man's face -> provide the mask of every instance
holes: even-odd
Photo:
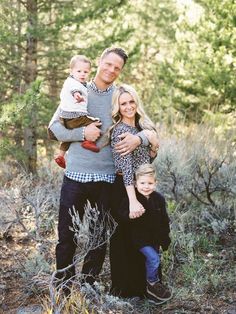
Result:
[[[111,85],[118,77],[122,70],[124,63],[123,59],[118,55],[112,52],[100,59],[97,72],[97,77],[104,83],[108,85]]]

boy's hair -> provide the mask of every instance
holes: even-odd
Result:
[[[72,57],[70,61],[70,69],[72,69],[78,61],[85,62],[83,63],[88,63],[90,66],[91,68],[91,62],[86,56],[82,55],[76,55]]]
[[[155,166],[152,164],[144,164],[140,166],[139,166],[137,170],[135,171],[135,175],[136,181],[140,178],[138,177],[145,176],[145,175],[152,176],[155,180],[156,182],[157,180],[157,178]]]
[[[118,47],[109,47],[111,48],[107,48],[102,52],[101,56],[101,60],[102,59],[106,56],[111,53],[115,53],[116,54],[122,58],[124,62],[124,63],[123,67],[126,64],[128,57],[127,53],[122,48]]]

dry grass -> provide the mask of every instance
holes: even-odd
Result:
[[[159,188],[167,198],[171,224],[172,245],[168,252],[163,255],[163,270],[165,280],[173,286],[174,298],[166,304],[159,306],[152,305],[146,300],[124,300],[108,295],[110,282],[109,273],[109,263],[107,258],[95,290],[88,287],[84,290],[80,287],[81,277],[80,269],[84,256],[89,248],[99,245],[101,237],[91,238],[89,234],[89,221],[96,218],[96,211],[90,210],[82,223],[72,210],[74,217],[74,226],[80,245],[80,253],[75,261],[78,270],[76,280],[69,299],[65,299],[61,292],[55,291],[52,284],[55,266],[54,249],[56,242],[56,225],[62,172],[54,166],[45,164],[39,171],[37,178],[29,177],[24,172],[5,177],[0,192],[0,201],[2,205],[0,226],[1,274],[2,283],[0,287],[2,299],[2,310],[11,314],[22,304],[42,304],[45,313],[92,313],[96,314],[119,313],[153,314],[160,313],[224,313],[236,307],[235,275],[236,271],[235,264],[236,255],[235,244],[235,215],[236,167],[232,145],[217,139],[212,131],[196,128],[178,137],[174,136],[162,137],[162,145],[156,162],[159,178]]]

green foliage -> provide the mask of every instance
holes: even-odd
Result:
[[[228,275],[225,271],[226,262],[215,250],[214,254],[208,254],[204,257],[205,256],[196,256],[192,262],[184,264],[180,267],[178,275],[185,279],[184,285],[189,287],[193,296],[208,294],[221,294],[225,291],[231,289],[233,282],[234,275],[235,269],[231,260],[227,261],[231,264],[232,268],[230,269]]]
[[[206,110],[217,111],[228,113],[233,112],[235,108],[236,93],[235,88],[236,79],[234,74],[236,65],[234,40],[235,34],[235,27],[232,12],[236,12],[236,4],[229,0],[219,2],[215,1],[210,1],[206,2],[198,1],[204,7],[193,5],[186,8],[186,16],[181,19],[177,25],[177,39],[176,52],[173,61],[169,63],[173,70],[172,75],[175,91],[173,99],[173,104],[175,108],[191,119],[199,121],[203,117]],[[194,10],[199,14],[198,20],[193,21],[187,14],[193,14]]]
[[[48,278],[52,270],[50,264],[46,261],[45,256],[39,253],[35,253],[30,256],[24,263],[19,273],[19,275],[23,278],[24,282],[24,291],[31,294],[38,294],[42,292],[43,281],[47,278]],[[44,286],[45,286],[45,282],[44,281]]]
[[[24,164],[26,156],[24,151],[23,148],[16,145],[8,138],[4,138],[0,140],[0,160],[15,160],[15,162],[19,165],[20,165]]]
[[[17,130],[23,134],[27,119],[20,123],[18,117],[13,118],[12,112],[21,110],[18,107],[27,102],[23,95],[29,87],[26,65],[29,59],[27,41],[29,34],[37,43],[36,52],[30,56],[36,59],[37,80],[43,81],[44,98],[40,97],[34,119],[37,126],[37,139],[45,142],[47,125],[58,103],[59,93],[63,81],[67,75],[68,62],[73,54],[82,53],[93,59],[93,76],[95,72],[95,61],[105,47],[112,45],[120,45],[128,51],[130,58],[119,80],[132,84],[136,87],[149,115],[160,125],[171,125],[182,120],[186,122],[197,121],[211,122],[223,134],[226,130],[235,133],[234,121],[235,117],[235,44],[235,5],[231,0],[217,1],[191,1],[185,5],[173,0],[163,1],[127,1],[123,0],[101,1],[87,0],[83,2],[79,1],[47,2],[41,0],[37,2],[37,8],[35,12],[28,11],[22,2],[3,0],[0,6],[0,12],[2,19],[0,23],[0,43],[1,61],[0,75],[4,78],[0,87],[1,120],[18,124],[10,132],[11,146],[15,145],[13,138],[17,137]],[[35,25],[28,24],[30,15],[35,18]],[[17,146],[21,151],[23,144],[18,142]]]
[[[4,135],[0,140],[1,149],[0,154],[1,159],[8,157],[15,160],[24,165],[25,164],[27,155],[24,149],[24,140],[23,129],[37,122],[37,136],[46,137],[46,130],[45,125],[47,125],[49,116],[53,107],[53,102],[43,91],[41,80],[37,80],[22,94],[17,94],[13,97],[11,102],[7,103],[2,107],[0,121],[0,129]],[[32,116],[36,114],[38,116],[33,123]]]
[[[51,272],[51,268],[47,261],[45,259],[41,254],[37,254],[35,255],[30,257],[24,264],[24,268],[23,272],[20,273],[23,278],[27,281],[32,280],[33,277],[38,274],[43,272],[45,273],[49,273]]]
[[[35,6],[25,6],[23,2],[11,0],[10,2],[3,0],[0,6],[0,13],[3,18],[0,24],[0,41],[1,63],[5,66],[0,68],[0,75],[5,78],[0,88],[1,125],[4,129],[3,136],[9,138],[9,145],[3,144],[5,148],[2,158],[15,146],[20,153],[17,157],[22,164],[23,162],[21,155],[25,152],[24,162],[27,170],[35,172],[37,153],[36,149],[39,140],[46,142],[46,129],[52,115],[58,103],[59,93],[62,83],[68,74],[67,68],[71,56],[79,53],[88,55],[91,59],[95,59],[102,49],[114,43],[118,43],[125,39],[128,39],[131,33],[131,29],[123,29],[121,21],[114,22],[115,15],[122,14],[123,7],[127,5],[125,1],[98,1],[88,0],[83,2],[79,1],[66,1],[62,3],[45,2],[40,0],[35,2]],[[43,92],[42,93],[40,80],[44,82]],[[100,31],[94,33],[95,28]]]
[[[24,94],[18,94],[13,97],[11,103],[6,103],[2,109],[0,121],[0,125],[2,130],[5,128],[15,124],[15,123],[23,120],[23,125],[27,125],[29,122],[29,117],[27,117],[27,113],[31,110],[37,110],[37,107],[40,103],[42,95],[41,92],[41,87],[42,81],[38,80],[34,82],[29,87]]]

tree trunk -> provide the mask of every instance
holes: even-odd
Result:
[[[27,0],[26,4],[27,14],[27,41],[26,46],[25,69],[25,80],[26,88],[28,88],[32,82],[34,82],[37,76],[37,0]],[[28,121],[27,125],[24,130],[24,147],[27,157],[26,165],[29,172],[36,173],[37,167],[37,138],[36,134],[37,122],[37,113],[36,102],[32,101],[33,102],[29,104],[30,108],[28,110]]]

